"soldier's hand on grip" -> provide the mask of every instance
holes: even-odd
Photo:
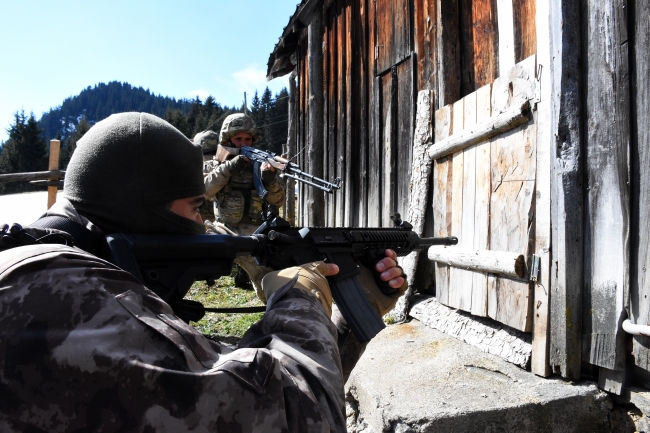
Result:
[[[408,286],[403,270],[398,266],[395,260],[397,256],[393,250],[387,249],[385,258],[376,263],[374,271],[364,266],[360,266],[361,273],[358,278],[363,288],[365,294],[369,302],[373,306],[380,316],[383,316],[393,309],[399,297],[403,295]],[[374,272],[378,273],[380,279],[388,284],[394,290],[390,295],[386,295],[378,286],[372,273]]]

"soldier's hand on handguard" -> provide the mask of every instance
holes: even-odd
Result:
[[[382,317],[393,309],[399,297],[403,295],[408,286],[405,276],[401,267],[398,266],[396,261],[397,255],[393,250],[387,249],[385,253],[386,257],[376,263],[374,271],[368,268],[364,266],[360,266],[361,273],[358,277],[366,296],[371,304]],[[387,283],[394,292],[387,296],[378,286],[373,275],[373,271],[377,274],[382,281]]]
[[[280,297],[284,295],[288,289],[293,288],[299,289],[312,294],[319,300],[325,309],[329,317],[331,317],[332,311],[332,296],[329,285],[325,277],[335,275],[339,270],[338,266],[334,264],[327,264],[321,261],[288,268],[278,271],[271,272],[262,278],[262,288],[267,301],[267,305],[271,305],[276,302],[276,297]]]
[[[224,163],[228,169],[231,175],[237,173],[241,173],[246,167],[248,163],[245,157],[238,155],[233,158],[228,160]]]

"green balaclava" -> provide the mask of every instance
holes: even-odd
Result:
[[[202,195],[205,191],[202,172],[203,159],[200,145],[195,145],[173,126],[158,117],[144,113],[130,112],[115,114],[93,126],[79,141],[66,171],[64,185],[64,197],[68,199],[77,211],[107,233],[127,232],[138,233],[165,233],[196,234],[205,233],[204,226],[167,210],[167,204],[174,200]]]

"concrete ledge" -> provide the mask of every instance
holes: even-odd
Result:
[[[555,379],[544,379],[507,362],[498,356],[486,353],[414,320],[410,323],[389,326],[371,342],[346,384],[348,431],[369,433],[382,432],[609,432],[611,402],[607,394],[601,391],[591,381],[575,384]]]

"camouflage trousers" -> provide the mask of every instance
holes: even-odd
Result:
[[[240,266],[248,275],[259,299],[266,305],[266,299],[262,289],[261,281],[263,277],[274,269],[258,265],[255,259],[250,256],[239,256],[234,259],[234,263]],[[211,234],[226,234],[236,236],[246,236],[250,235],[256,230],[258,226],[247,224],[228,225],[220,222],[205,221],[206,233]]]

